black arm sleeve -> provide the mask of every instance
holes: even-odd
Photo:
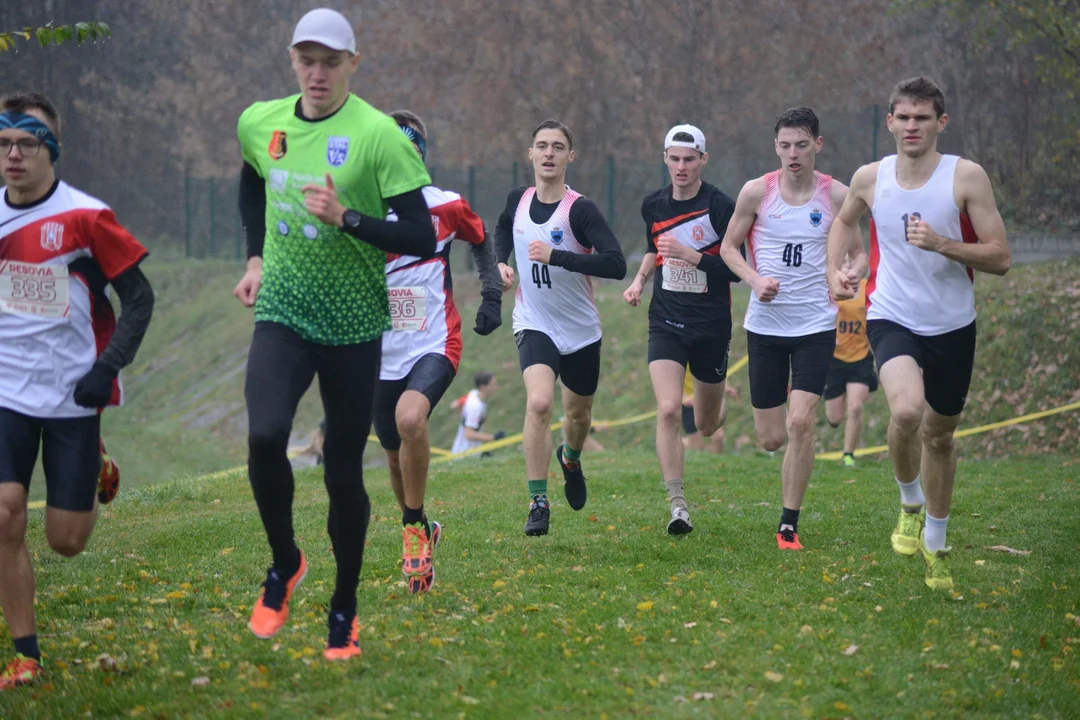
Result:
[[[513,231],[513,218],[526,188],[520,187],[511,191],[508,196],[506,205],[497,222],[494,247],[497,262],[507,264],[514,250]]]
[[[481,282],[481,297],[492,295],[501,300],[503,286],[501,276],[498,270],[494,247],[491,237],[485,227],[483,243],[477,244],[469,244],[469,250],[476,265]]]
[[[387,199],[388,203],[397,216],[397,221],[390,221],[362,215],[360,224],[354,231],[346,226],[345,232],[383,251],[425,258],[433,258],[437,246],[435,233],[426,202],[421,189],[416,189]]]
[[[242,169],[240,177],[238,202],[240,215],[247,251],[247,258],[262,256],[265,239],[266,194],[265,182],[253,166],[245,162]]]
[[[594,250],[591,254],[582,254],[560,250],[552,250],[550,264],[564,268],[570,271],[592,276],[620,280],[626,276],[626,261],[620,245],[597,206],[591,201],[585,198],[579,198],[571,207],[569,215],[571,229],[575,237],[581,244]]]
[[[646,254],[652,253],[656,255],[657,251],[654,239],[652,235],[652,228],[654,213],[654,206],[653,195],[648,195],[643,201],[641,210],[642,218],[645,224],[646,236]]]
[[[111,339],[99,358],[100,362],[117,371],[131,363],[143,339],[151,319],[154,305],[154,294],[148,280],[139,267],[135,265],[113,279],[110,283],[115,290],[120,301],[120,316]]]

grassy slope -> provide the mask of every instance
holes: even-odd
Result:
[[[128,408],[106,412],[103,429],[111,451],[121,464],[127,487],[164,480],[172,476],[222,469],[243,462],[245,455],[244,364],[251,333],[251,314],[230,296],[239,272],[234,263],[186,262],[152,265],[147,269],[159,297],[155,319],[135,365],[127,371]],[[1080,260],[1014,268],[1005,279],[979,276],[980,346],[965,426],[981,424],[1080,399],[1080,376],[1074,371],[1080,356]],[[654,405],[645,362],[647,339],[646,308],[630,309],[620,298],[622,285],[604,284],[598,294],[605,332],[601,389],[596,401],[595,418],[611,419],[641,413]],[[470,331],[479,296],[474,279],[458,272],[455,290],[466,326],[462,369],[447,398],[465,394],[477,369],[496,371],[502,388],[490,406],[488,429],[520,430],[524,397],[510,325],[511,297],[504,308],[504,327],[486,339]],[[973,456],[1075,449],[1080,438],[1080,412],[1040,421],[1020,430],[1003,430],[961,442],[961,452]],[[729,445],[754,448],[746,372],[732,376],[741,394],[729,412]],[[603,433],[597,437],[609,447],[652,447],[652,423],[646,422]],[[445,402],[432,417],[431,439],[436,446],[450,447],[458,419]],[[867,444],[883,443],[887,412],[880,391],[867,406]],[[296,427],[299,435],[316,425],[320,415],[314,388],[302,404]],[[735,321],[741,321],[747,297],[745,288],[735,286]],[[820,440],[825,449],[836,449],[842,436],[826,427]],[[736,329],[731,356],[739,359],[745,352],[745,334]],[[32,489],[34,499],[43,498],[43,484],[37,481]],[[377,457],[378,449],[372,445],[367,456]]]
[[[47,552],[39,512],[31,522],[31,550],[38,573],[40,633],[50,672],[46,685],[0,696],[0,717],[448,717],[1074,717],[1080,703],[1077,538],[1067,519],[1078,515],[1076,460],[963,461],[950,531],[958,589],[954,596],[932,593],[922,585],[922,561],[893,555],[887,537],[895,517],[896,494],[887,465],[868,461],[852,473],[831,464],[817,469],[800,528],[807,552],[781,555],[775,548],[779,462],[758,456],[691,457],[687,478],[696,531],[678,540],[665,535],[666,507],[653,453],[642,450],[587,458],[592,493],[586,511],[574,514],[556,496],[551,536],[528,539],[520,535],[525,512],[521,462],[517,456],[436,466],[428,504],[448,529],[438,557],[438,582],[431,596],[411,597],[398,580],[399,525],[384,470],[367,473],[375,510],[360,594],[363,658],[346,666],[329,666],[320,658],[333,573],[325,530],[325,495],[317,471],[299,473],[296,530],[311,561],[311,573],[296,595],[291,623],[275,641],[258,641],[245,627],[268,554],[250,493],[241,475],[161,485],[128,492],[103,516],[88,552],[73,562]],[[983,549],[999,543],[1032,552],[1027,557]],[[116,659],[116,671],[96,669],[101,655]],[[6,629],[0,624],[0,647],[10,647]],[[209,687],[192,687],[197,677],[209,678]]]

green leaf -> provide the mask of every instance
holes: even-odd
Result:
[[[13,42],[9,35],[6,33],[0,33],[0,52],[7,52],[10,48]]]
[[[98,36],[102,39],[111,37],[111,29],[109,25],[105,23],[94,23]]]
[[[84,43],[91,32],[91,27],[89,23],[83,22],[75,23],[75,27],[77,35],[77,44],[81,46]]]
[[[50,27],[46,26],[37,29],[36,36],[40,46],[45,47],[53,42],[54,36],[54,30]]]
[[[58,46],[73,38],[74,33],[73,28],[69,25],[63,25],[55,29],[55,41]]]

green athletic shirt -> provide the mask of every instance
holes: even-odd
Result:
[[[255,320],[280,323],[296,331],[306,341],[327,345],[355,344],[374,340],[391,328],[385,276],[385,252],[321,222],[305,209],[302,187],[310,182],[325,186],[325,174],[331,173],[341,205],[377,219],[386,218],[389,207],[386,199],[423,187],[431,182],[421,158],[394,120],[351,93],[342,108],[332,116],[313,122],[296,117],[299,95],[251,105],[238,119],[238,134],[243,158],[266,182],[266,233],[263,254],[262,284],[255,306]]]

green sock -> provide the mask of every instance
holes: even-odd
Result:
[[[579,462],[581,454],[581,450],[576,450],[572,448],[567,444],[563,443],[562,454],[563,459],[569,462]]]
[[[546,478],[541,480],[528,480],[528,490],[530,498],[537,495],[546,496],[547,490],[547,482]]]

